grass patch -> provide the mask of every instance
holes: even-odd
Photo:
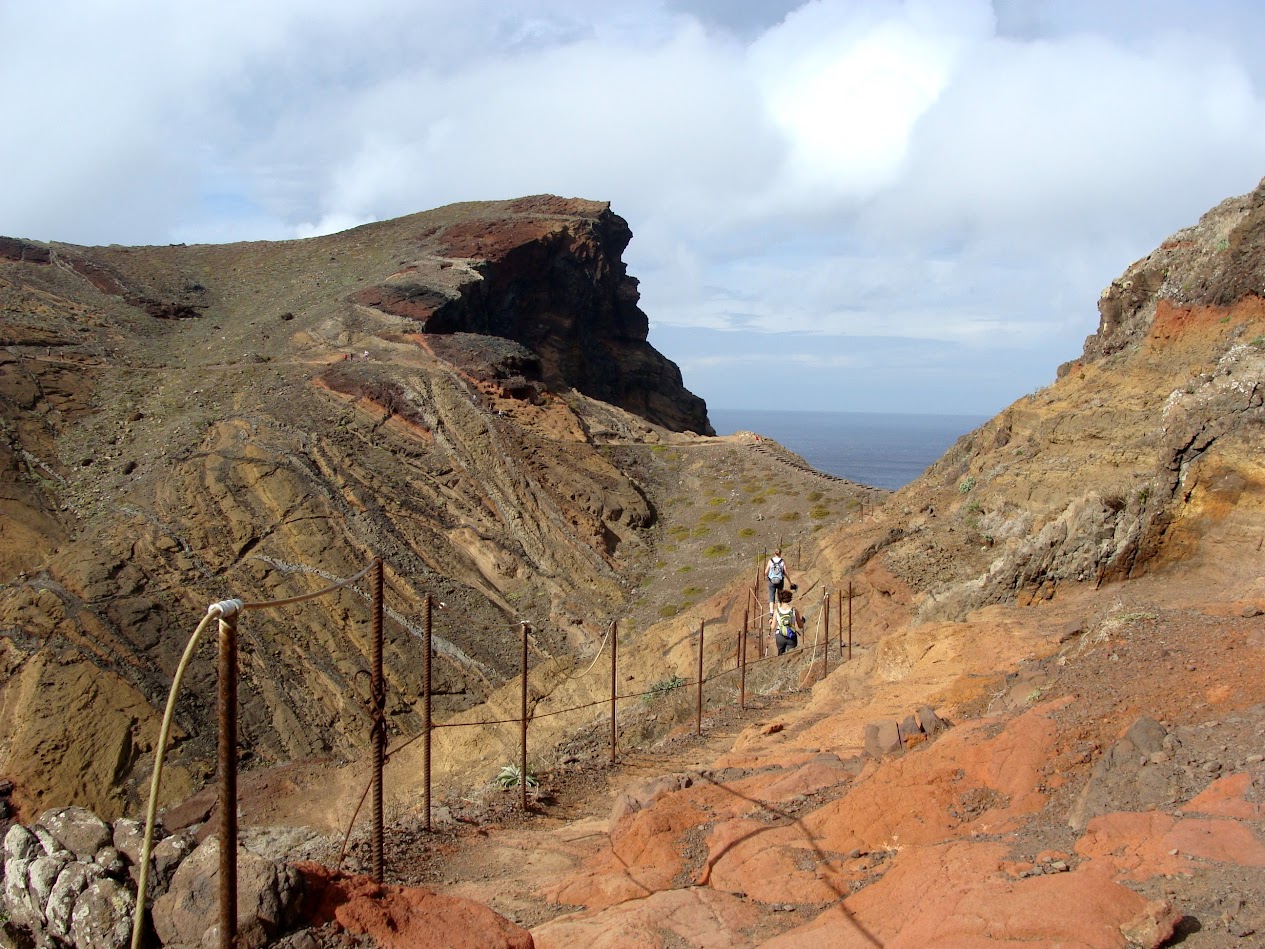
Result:
[[[738,535],[744,539],[756,536],[757,532],[755,529],[748,527],[744,527],[738,531]]]
[[[708,499],[707,504],[712,507],[725,505],[727,499],[720,497],[715,497],[715,496]]]
[[[674,604],[667,604],[660,607],[658,611],[658,615],[663,618],[669,618],[677,615],[680,611],[680,607]]]
[[[675,525],[667,531],[668,535],[676,539],[686,539],[690,534],[690,528],[683,525]]]
[[[700,522],[707,523],[726,523],[732,520],[732,515],[725,512],[713,511],[709,511],[700,516]]]
[[[686,564],[677,568],[676,573],[687,573],[691,572],[693,568],[692,565]]]
[[[700,537],[705,536],[710,533],[710,528],[704,525],[700,525],[695,527],[691,533],[692,537]]]
[[[779,520],[786,521],[797,521],[800,517],[800,512],[796,511],[791,511],[783,513],[779,516]]]
[[[695,597],[703,592],[702,588],[692,585],[684,588],[683,593],[686,597]]]
[[[813,520],[822,520],[829,516],[829,510],[823,507],[814,507],[809,513],[809,517]]]
[[[725,556],[730,553],[730,547],[725,543],[708,546],[703,552],[705,557],[712,558],[717,558]]]

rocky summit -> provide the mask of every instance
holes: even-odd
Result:
[[[631,232],[605,205],[547,197],[455,206],[312,240],[203,247],[87,248],[0,238],[0,392],[4,421],[0,537],[0,775],[4,809],[6,938],[118,946],[139,860],[135,839],[166,694],[186,641],[211,602],[230,595],[259,605],[316,591],[382,560],[386,577],[388,730],[386,882],[370,882],[365,824],[369,618],[365,581],[315,599],[242,614],[242,936],[250,945],[937,946],[1251,946],[1265,930],[1265,559],[1265,183],[1174,235],[1102,292],[1098,330],[1055,380],[964,437],[917,481],[893,495],[825,476],[754,432],[717,439],[674,365],[650,348],[635,286],[619,258]],[[149,913],[152,940],[186,946],[214,925],[214,646],[197,651],[177,712]],[[799,650],[766,656],[760,565],[781,545],[808,621]],[[421,813],[421,632],[434,623],[437,807]],[[520,701],[530,707],[531,768],[515,774]],[[605,718],[612,684],[620,695],[617,727]]]

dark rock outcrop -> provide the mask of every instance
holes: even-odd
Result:
[[[419,331],[435,335],[474,334],[518,342],[537,358],[539,378],[553,389],[573,388],[674,430],[713,435],[703,401],[684,388],[678,367],[648,344],[648,319],[638,306],[637,281],[627,274],[621,255],[633,236],[628,224],[605,204],[543,196],[510,201],[505,212],[495,217],[459,221],[426,235],[422,242],[441,256],[440,268],[466,277],[447,289],[428,280],[428,267],[418,266],[393,277],[389,282],[360,290],[352,295],[353,302],[417,322]],[[471,341],[456,361],[469,363],[481,346]],[[440,351],[451,352],[462,348],[451,343]]]

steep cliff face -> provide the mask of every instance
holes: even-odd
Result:
[[[427,594],[435,603],[437,709],[444,715],[479,702],[518,664],[518,622],[530,619],[538,654],[585,648],[638,585],[658,516],[636,471],[670,467],[654,450],[680,430],[710,432],[703,403],[683,389],[677,368],[650,347],[632,281],[619,258],[630,232],[605,204],[542,198],[447,208],[309,241],[185,247],[99,248],[0,240],[0,735],[0,773],[21,777],[15,800],[28,807],[71,799],[111,816],[142,786],[165,693],[185,640],[209,603],[229,595],[260,601],[293,596],[357,573],[376,555],[387,561],[389,605],[397,612],[386,643],[393,730],[416,731],[421,670],[417,652]],[[364,585],[244,624],[243,743],[258,763],[353,751],[363,740],[368,617]],[[196,660],[177,718],[181,736],[168,796],[185,794],[208,774],[214,670],[209,645]]]
[[[437,281],[433,266],[416,265],[354,295],[355,302],[416,321],[418,331],[436,335],[473,334],[513,340],[538,356],[541,381],[553,389],[574,388],[594,398],[617,405],[671,430],[713,434],[703,401],[684,389],[679,369],[648,344],[648,319],[638,306],[637,280],[628,276],[620,256],[633,236],[626,222],[603,204],[538,196],[508,203],[506,214],[464,220],[421,235],[422,245],[438,254],[439,267],[457,278]]]

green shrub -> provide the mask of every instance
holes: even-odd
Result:
[[[686,680],[678,675],[673,675],[672,677],[655,683],[650,687],[646,696],[644,697],[645,701],[649,702],[667,695],[673,691],[682,687],[686,684]]]
[[[809,513],[810,518],[814,520],[821,520],[829,516],[830,512],[826,508],[820,507],[814,507]]]
[[[968,476],[959,483],[958,488],[959,493],[966,494],[972,490],[976,483],[976,479],[972,476]]]

